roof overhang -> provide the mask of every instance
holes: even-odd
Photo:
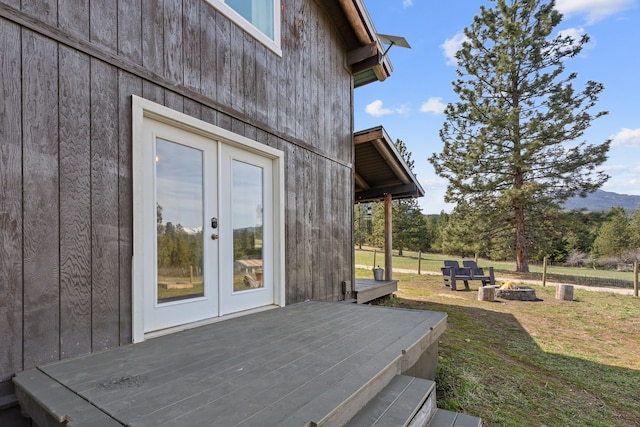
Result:
[[[390,76],[393,68],[387,55],[385,55],[382,43],[376,32],[372,21],[362,0],[338,0],[355,35],[357,42],[357,46],[351,49],[347,55],[347,65],[351,67],[354,78],[354,87],[362,86],[375,81],[383,81]]]
[[[355,157],[355,202],[368,202],[381,200],[389,193],[393,199],[400,199],[421,197],[425,194],[423,189],[382,126],[372,128],[354,133]]]

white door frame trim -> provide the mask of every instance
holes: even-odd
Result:
[[[150,219],[143,216],[145,185],[141,166],[144,162],[141,143],[144,139],[144,118],[150,118],[167,124],[262,156],[271,159],[273,163],[273,192],[274,244],[272,249],[274,254],[273,278],[274,282],[274,305],[285,307],[285,270],[284,213],[284,152],[185,114],[132,94],[132,133],[133,227],[132,290],[132,335],[134,343],[144,341],[145,337],[144,326],[144,267],[145,254],[155,252],[144,246],[148,244],[143,232],[143,224]]]

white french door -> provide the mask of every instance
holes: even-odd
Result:
[[[145,332],[158,330],[217,316],[219,312],[219,251],[218,228],[214,221],[218,214],[218,158],[218,143],[202,136],[155,121],[148,121],[148,151],[152,164],[148,197],[153,198],[150,208],[155,207],[154,212],[149,212],[146,234],[152,236],[154,256],[148,258],[151,264],[144,285],[145,302],[144,313]]]
[[[220,283],[220,305],[221,315],[266,305],[274,304],[274,293],[273,272],[274,260],[271,248],[274,240],[273,229],[273,212],[272,163],[270,159],[227,145],[222,145],[220,155],[220,195],[221,201],[220,220],[225,226],[221,228],[220,241],[222,246],[221,257],[221,265],[234,267],[221,270]]]
[[[133,319],[134,342],[143,341],[146,333],[153,335],[202,323],[233,313],[275,305],[284,306],[283,243],[283,204],[280,196],[283,192],[282,153],[134,96],[133,196],[134,200]],[[163,112],[172,118],[163,117],[156,112],[147,115],[145,107]]]

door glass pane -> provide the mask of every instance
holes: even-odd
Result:
[[[204,296],[203,275],[203,154],[200,150],[157,138],[156,145],[156,190],[157,232],[157,302],[162,303],[190,298]]]
[[[231,216],[233,224],[233,240],[234,280],[233,287],[234,291],[243,291],[263,287],[263,175],[262,168],[235,160],[232,165]]]

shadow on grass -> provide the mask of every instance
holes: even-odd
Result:
[[[640,371],[597,363],[581,358],[544,351],[512,314],[474,307],[399,298],[393,298],[387,305],[399,307],[439,311],[448,313],[448,326],[440,341],[437,381],[438,405],[443,408],[482,417],[485,426],[640,426]]]

